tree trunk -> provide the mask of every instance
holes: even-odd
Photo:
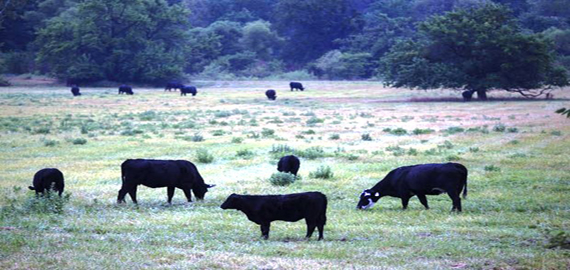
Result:
[[[483,100],[487,100],[486,89],[480,89],[476,90],[478,98],[478,99]]]

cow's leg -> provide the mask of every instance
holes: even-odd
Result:
[[[313,220],[306,219],[307,228],[307,232],[306,237],[307,239],[311,238],[312,235],[316,227],[316,222]]]
[[[128,189],[124,186],[119,190],[118,194],[118,198],[117,199],[118,203],[124,203],[125,201],[125,199],[124,199],[127,193]]]
[[[167,187],[168,203],[169,204],[171,204],[172,199],[174,195],[175,189],[175,187]]]
[[[401,197],[402,203],[402,205],[404,210],[407,209],[408,204],[410,197],[408,196],[403,196]]]
[[[270,228],[270,223],[265,223],[267,224],[261,224],[261,231],[262,237],[266,240],[268,239]]]
[[[318,232],[319,232],[319,236],[318,240],[322,240],[323,238],[324,228],[324,224],[325,226],[324,222],[317,224]]]
[[[182,188],[188,201],[188,202],[192,202],[192,197],[190,188]]]
[[[422,204],[423,204],[426,209],[430,209],[429,208],[426,196],[425,194],[417,194],[417,196]]]
[[[459,212],[463,211],[462,210],[461,205],[461,200],[459,195],[458,193],[460,192],[448,192],[448,194],[451,199],[453,204],[452,211],[456,210]]]
[[[137,188],[136,184],[135,186],[131,188],[128,192],[132,200],[135,204],[138,204],[136,197]]]

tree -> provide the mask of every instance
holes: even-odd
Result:
[[[52,73],[57,77],[79,81],[91,81],[103,79],[125,82],[159,83],[180,76],[184,66],[184,48],[188,38],[186,34],[188,10],[179,5],[170,5],[164,0],[93,0],[80,3],[50,20],[44,28],[40,29],[36,42],[40,48],[37,58],[39,62],[49,66]]]
[[[419,25],[419,32],[415,40],[408,40],[397,45],[382,59],[383,67],[380,71],[388,85],[399,87],[408,87],[424,89],[437,88],[448,88],[463,89],[477,93],[480,99],[487,99],[487,90],[498,89],[519,93],[527,97],[535,97],[548,92],[551,88],[568,85],[566,70],[554,64],[555,57],[548,43],[536,35],[524,34],[516,24],[508,9],[503,6],[495,4],[487,4],[479,8],[458,10],[441,16],[434,16]]]
[[[243,27],[243,37],[240,39],[240,43],[243,49],[248,50],[253,52],[257,55],[258,59],[265,60],[270,60],[275,54],[275,50],[281,46],[282,40],[276,33],[271,30],[271,23],[261,20],[256,21],[248,23]]]

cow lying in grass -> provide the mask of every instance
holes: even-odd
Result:
[[[366,209],[372,207],[381,197],[388,196],[401,198],[403,209],[406,209],[410,198],[416,195],[427,210],[429,208],[426,195],[438,195],[442,193],[447,193],[452,200],[453,204],[452,210],[462,211],[461,204],[460,194],[463,189],[463,197],[465,198],[467,194],[467,178],[468,172],[464,165],[456,163],[446,163],[444,164],[425,164],[400,167],[389,172],[384,179],[371,188],[363,191],[357,206],[358,209]]]
[[[221,206],[222,209],[234,209],[239,210],[246,214],[249,220],[261,226],[261,233],[263,238],[268,239],[271,221],[279,220],[293,222],[299,221],[304,218],[307,225],[307,231],[306,238],[310,238],[316,227],[319,232],[319,240],[323,239],[323,232],[326,221],[326,217],[327,199],[325,195],[319,192],[308,192],[283,195],[245,195],[231,194]]]

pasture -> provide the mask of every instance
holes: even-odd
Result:
[[[570,251],[567,247],[570,229],[570,120],[554,113],[557,108],[570,106],[570,93],[555,91],[556,100],[525,101],[514,96],[492,92],[490,96],[504,99],[485,102],[461,102],[460,93],[448,91],[416,91],[386,88],[376,82],[304,82],[305,92],[289,92],[287,82],[198,82],[198,96],[181,97],[179,92],[134,88],[134,96],[117,95],[117,88],[81,88],[82,96],[73,98],[67,87],[43,86],[17,86],[0,89],[0,268],[5,269],[287,269],[361,269],[570,269]],[[411,199],[408,210],[402,212],[400,199],[385,197],[368,211],[355,210],[359,194],[379,181],[392,169],[406,165],[449,161],[463,163],[469,170],[467,199],[463,200],[463,213],[451,213],[451,201],[447,195],[427,196],[431,209],[426,211],[415,196]],[[229,194],[278,194],[321,190],[328,198],[327,222],[323,241],[305,240],[305,223],[272,222],[269,240],[261,240],[259,227],[239,211],[219,209],[221,204]],[[217,185],[206,194],[205,200],[186,203],[183,191],[176,189],[172,206],[166,203],[166,188],[154,189],[138,187],[138,207],[127,197],[127,204],[116,205],[117,193],[120,187],[120,165],[126,158],[185,159],[194,163],[207,183]],[[37,200],[28,188],[36,171],[46,167],[57,167],[65,174],[65,199]],[[301,158],[300,179],[288,186],[272,186],[268,179],[276,170],[278,157],[292,153]],[[333,176],[326,179],[317,178],[320,166],[329,166]],[[264,94],[267,89],[277,89],[277,101],[268,101]]]

